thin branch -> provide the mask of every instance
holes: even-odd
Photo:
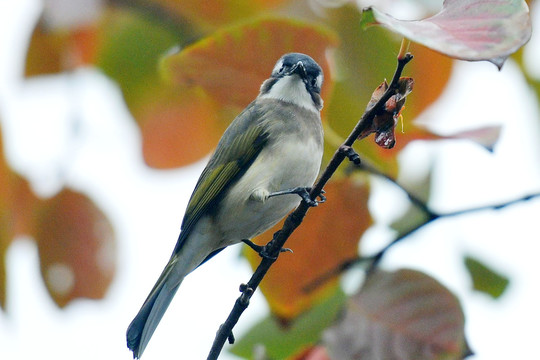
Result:
[[[310,207],[303,200],[298,208],[287,217],[281,230],[275,233],[273,238],[266,246],[266,252],[268,256],[264,257],[247,284],[240,287],[242,293],[235,303],[233,308],[226,321],[220,326],[207,359],[212,360],[217,359],[226,341],[233,342],[232,330],[249,304],[249,300],[271,266],[279,255],[281,249],[291,234],[301,223]],[[375,117],[383,108],[388,99],[398,91],[398,81],[405,66],[413,57],[410,53],[406,55],[398,59],[397,67],[392,80],[387,90],[381,98],[365,112],[353,130],[343,144],[336,151],[330,162],[310,192],[311,199],[315,200],[321,193],[326,184],[346,157],[342,149],[344,147],[351,147],[362,132],[371,127]]]
[[[497,204],[476,207],[445,213],[439,214],[429,211],[433,216],[428,217],[426,221],[415,226],[404,233],[400,234],[398,237],[388,244],[373,256],[374,261],[370,268],[370,270],[375,266],[389,249],[396,244],[421,228],[433,222],[438,219],[444,218],[455,217],[471,213],[484,211],[487,210],[499,210],[517,203],[527,201],[540,196],[540,192],[539,193],[531,194],[505,202]],[[360,262],[365,261],[363,258]]]
[[[366,272],[369,273],[373,271],[388,250],[401,241],[422,228],[430,224],[436,220],[443,218],[455,217],[471,213],[489,210],[499,210],[504,208],[521,202],[528,201],[534,198],[540,198],[540,193],[535,193],[527,195],[498,204],[488,205],[465,209],[455,211],[446,213],[436,213],[429,209],[425,203],[418,207],[423,210],[427,216],[425,221],[418,224],[401,234],[376,253],[374,255],[357,257],[346,260],[333,269],[325,273],[307,285],[303,290],[307,292],[311,292],[323,284],[341,274],[352,267],[359,264],[369,262],[370,264]],[[409,197],[415,205],[419,205],[418,199],[399,183],[392,178],[385,174],[381,173],[373,168],[366,169],[367,171],[383,177],[394,183],[404,191]]]
[[[359,170],[363,170],[368,172],[372,174],[383,178],[389,181],[404,191],[407,196],[409,200],[413,205],[417,207],[429,217],[427,218],[435,218],[440,215],[435,213],[429,208],[425,202],[407,189],[396,180],[389,175],[384,173],[375,167],[363,161],[355,164]]]

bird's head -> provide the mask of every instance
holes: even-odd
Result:
[[[323,73],[321,68],[310,56],[299,53],[289,53],[282,56],[277,62],[271,74],[270,78],[262,84],[259,97],[264,98],[271,98],[289,102],[313,111],[321,111],[323,102],[320,96],[321,87],[323,82]]]

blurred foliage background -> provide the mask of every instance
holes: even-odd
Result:
[[[25,47],[26,56],[16,80],[21,84],[61,77],[80,81],[82,69],[90,69],[112,81],[122,94],[110,100],[126,107],[140,137],[134,157],[154,174],[166,177],[181,168],[189,168],[205,160],[232,119],[255,97],[262,81],[267,78],[276,60],[284,53],[294,51],[310,54],[325,71],[323,122],[325,127],[325,164],[361,116],[374,88],[393,74],[401,37],[379,27],[360,29],[361,7],[372,4],[399,18],[424,18],[440,10],[440,1],[383,1],[360,2],[312,0],[301,1],[223,0],[208,2],[185,0],[44,0]],[[470,350],[465,339],[463,310],[456,297],[429,274],[408,270],[377,273],[380,289],[372,282],[349,300],[360,282],[358,278],[345,286],[338,276],[309,293],[304,287],[343,262],[364,253],[362,243],[382,218],[377,216],[403,199],[374,200],[374,191],[385,186],[377,176],[343,166],[326,189],[329,201],[311,212],[287,245],[295,252],[281,257],[261,285],[271,316],[254,325],[232,350],[237,355],[252,359],[254,349],[276,359],[325,359],[333,349],[343,349],[348,332],[374,334],[374,326],[388,327],[395,320],[398,327],[378,334],[384,340],[417,338],[413,352],[435,347],[433,358],[459,358]],[[40,193],[40,180],[14,168],[3,150],[7,140],[0,148],[0,306],[9,313],[6,255],[13,241],[27,235],[37,244],[40,270],[46,290],[55,304],[62,308],[80,298],[101,299],[107,294],[123,261],[118,249],[120,240],[113,213],[127,207],[141,207],[141,211],[161,211],[145,207],[140,195],[105,210],[106,200],[99,200],[99,190],[92,193],[76,187],[60,173],[56,185]],[[444,190],[438,169],[445,160],[432,144],[470,142],[492,156],[506,125],[498,119],[460,119],[448,132],[440,119],[453,117],[433,110],[448,92],[459,93],[464,85],[453,80],[456,61],[414,43],[409,50],[416,56],[404,73],[415,79],[415,91],[407,99],[403,122],[397,125],[397,145],[391,150],[382,149],[368,138],[355,146],[362,160],[403,183],[407,189],[429,204],[434,204]],[[477,254],[461,254],[450,259],[468,272],[476,290],[498,299],[512,281],[503,271],[483,263]],[[526,101],[538,106],[540,83],[531,66],[540,55],[527,46],[512,56],[508,66],[530,92]],[[56,158],[65,174],[84,164],[84,157],[77,156],[77,141],[88,134],[76,124],[64,130],[71,139]],[[335,323],[347,303],[380,303],[385,298],[422,313],[414,318],[385,318],[392,304],[373,310],[347,310],[340,326]],[[417,210],[399,205],[403,210],[387,221],[383,242],[425,220]],[[475,104],[470,117],[482,116],[481,108],[495,108],[506,99],[488,88],[481,89],[490,95]],[[424,148],[423,165],[418,168],[414,158],[402,155],[409,144],[420,142],[431,144]],[[538,154],[521,155],[522,148],[515,146],[515,155],[531,173],[539,174]],[[538,178],[530,177],[529,187],[510,183],[504,186],[516,190],[508,200],[539,190]],[[427,335],[435,329],[451,326],[453,331],[437,340]],[[428,320],[421,316],[431,312],[451,314],[450,319]],[[2,111],[2,125],[18,121],[13,112]],[[523,143],[537,143],[540,133],[527,131]],[[244,255],[254,268],[259,263],[258,255],[248,251]],[[414,297],[426,292],[436,294],[427,304]],[[539,130],[537,115],[526,118],[531,129]],[[121,167],[103,169],[112,180]],[[488,204],[501,202],[499,195],[487,194]],[[261,236],[256,242],[266,243],[275,229]],[[183,214],[168,214],[178,227]],[[175,235],[167,239],[148,239],[174,245]],[[470,177],[466,165],[455,176]],[[144,300],[141,296],[128,306],[133,310]],[[403,325],[412,320],[420,324],[416,330]],[[502,162],[497,165],[501,172],[512,171]],[[412,303],[407,295],[411,288],[415,290]],[[85,110],[72,103],[75,114]],[[500,76],[493,65],[489,76]],[[504,222],[504,216],[494,212],[493,217]],[[473,207],[483,205],[472,202],[463,205]],[[440,304],[443,298],[448,300],[446,308]],[[97,119],[101,109],[92,109]],[[452,103],[444,111],[452,112]],[[539,239],[536,231],[530,239]]]

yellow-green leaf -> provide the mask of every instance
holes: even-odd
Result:
[[[247,18],[251,16],[259,15],[262,12],[276,7],[283,3],[287,2],[287,0],[215,0],[211,1],[189,0],[150,0],[168,10],[173,12],[190,21],[196,23],[199,27],[211,28]]]
[[[473,288],[477,291],[484,293],[495,299],[499,298],[505,291],[510,281],[507,277],[497,272],[475,258],[467,255],[464,259],[465,265],[471,277]]]

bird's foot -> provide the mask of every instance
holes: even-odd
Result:
[[[243,239],[242,242],[243,242],[256,252],[263,258],[269,259],[272,260],[276,260],[277,258],[278,257],[270,256],[269,254],[267,250],[268,250],[268,245],[263,246],[255,244],[251,240],[247,239]],[[281,247],[280,252],[293,252],[291,249],[287,248],[282,248]]]
[[[321,200],[311,199],[310,195],[311,187],[298,187],[290,189],[274,192],[269,194],[268,197],[281,196],[279,195],[295,194],[299,195],[306,204],[311,207],[316,207],[319,203],[323,203],[326,201],[326,197],[324,196],[325,192],[324,190],[321,190],[320,194],[316,196]]]

